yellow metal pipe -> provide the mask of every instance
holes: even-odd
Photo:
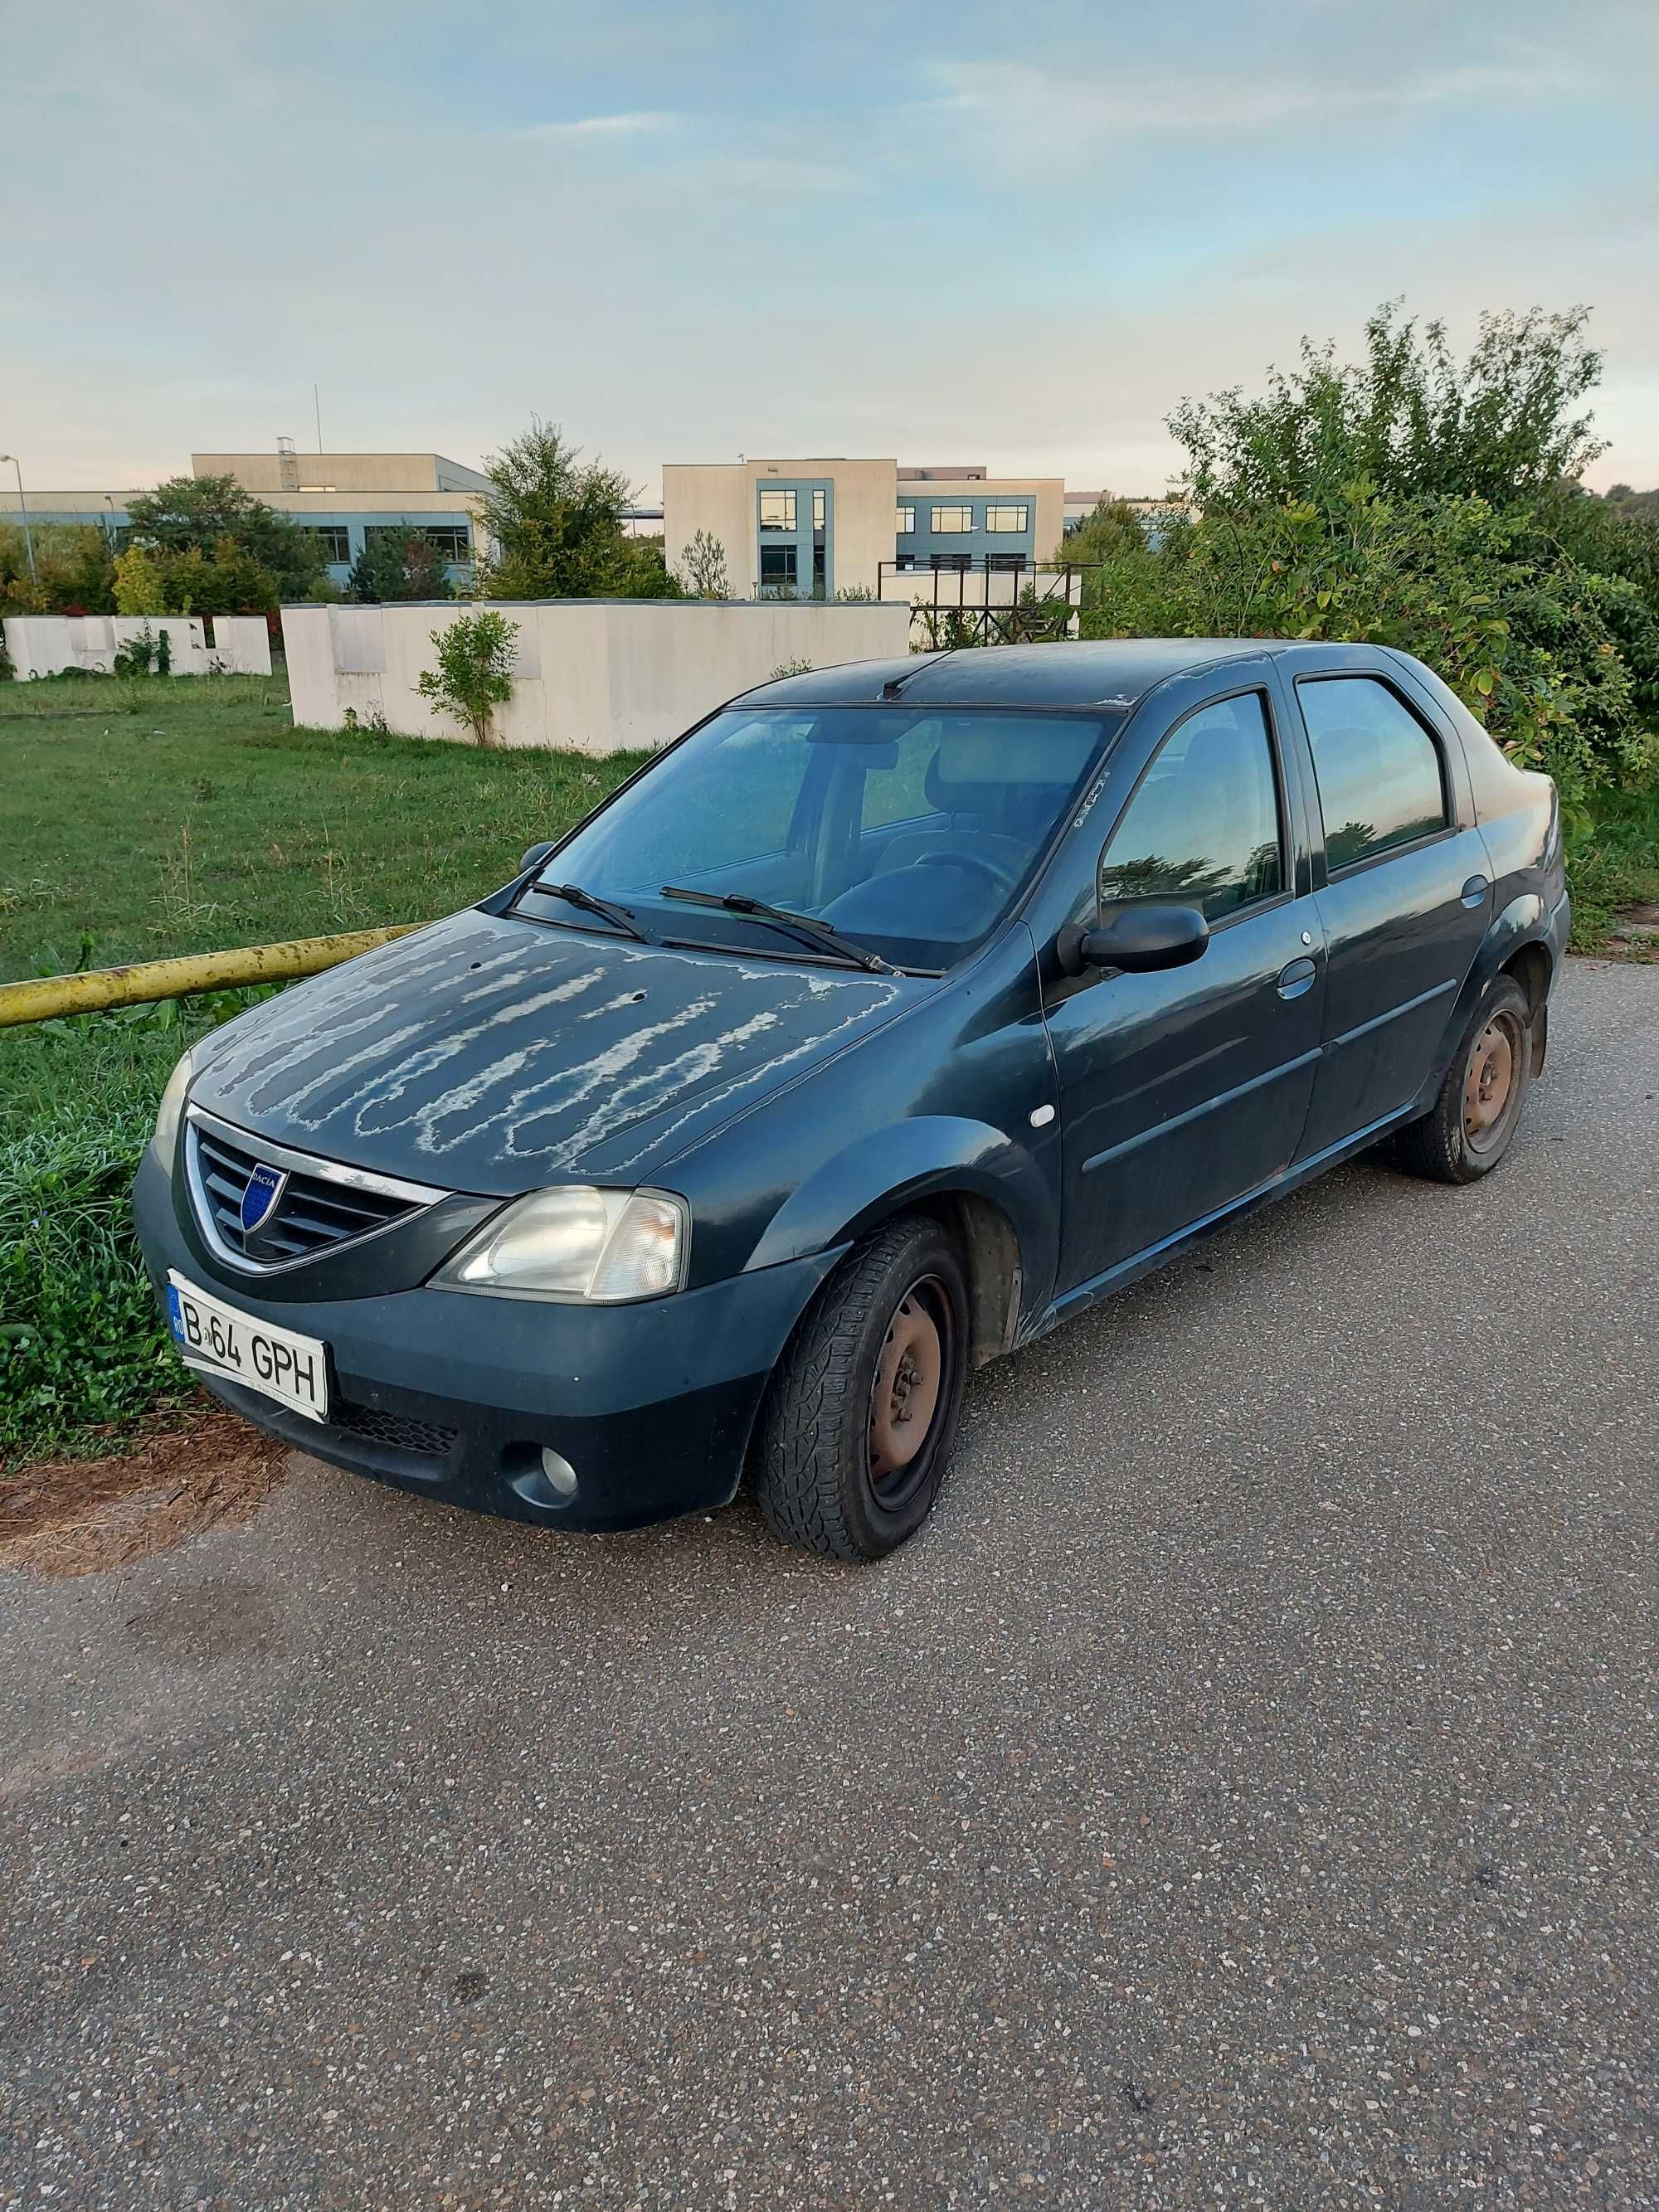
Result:
[[[144,1004],[199,992],[288,981],[315,974],[410,933],[422,925],[413,924],[156,961],[0,985],[0,1028],[122,1006]]]

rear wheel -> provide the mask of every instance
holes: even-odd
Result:
[[[1396,1147],[1402,1166],[1430,1178],[1454,1183],[1468,1183],[1490,1172],[1509,1149],[1525,1097],[1531,1058],[1531,1015],[1526,995],[1513,976],[1502,973],[1489,985],[1453,1058],[1431,1113],[1401,1131]]]
[[[942,1486],[960,1410],[967,1364],[968,1291],[959,1254],[939,1224],[927,1216],[908,1215],[884,1224],[852,1249],[824,1286],[779,1363],[762,1419],[758,1495],[768,1524],[783,1539],[827,1555],[851,1560],[880,1558],[907,1540],[925,1520]]]

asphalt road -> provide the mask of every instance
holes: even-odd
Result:
[[[143,2208],[1443,2205],[1659,2202],[1659,1677],[1655,1267],[1659,1243],[1659,970],[1573,964],[1559,996],[1552,1063],[1504,1170],[1461,1194],[1355,1164],[976,1382],[951,1492],[921,1540],[877,1571],[835,1569],[774,1547],[750,1508],[625,1539],[556,1539],[423,1504],[304,1462],[263,1516],[127,1574],[60,1586],[0,1577],[0,2205]]]

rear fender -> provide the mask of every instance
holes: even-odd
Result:
[[[1541,896],[1528,891],[1514,898],[1492,921],[1456,999],[1419,1098],[1432,1101],[1480,999],[1495,975],[1526,946],[1535,946],[1549,969],[1542,990],[1528,992],[1533,1006],[1532,1073],[1540,1072],[1547,1031],[1548,988],[1553,982],[1556,959],[1550,941],[1549,919]]]

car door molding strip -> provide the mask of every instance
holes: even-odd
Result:
[[[1087,1175],[1150,1142],[1187,1127],[1206,1115],[1312,1064],[1321,1059],[1322,1048],[1317,1047],[1153,1126],[1090,1158],[1083,1163],[1081,1172]]]
[[[1454,977],[1328,1041],[1322,1048],[1326,1052],[1334,1051],[1407,1015],[1459,988],[1459,978]]]

